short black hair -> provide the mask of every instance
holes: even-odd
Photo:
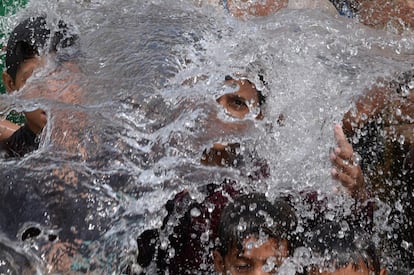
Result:
[[[322,257],[322,259],[317,263],[319,268],[327,269],[332,268],[343,268],[351,264],[357,268],[362,260],[370,270],[375,272],[376,275],[380,275],[380,263],[377,251],[367,232],[361,228],[357,228],[349,225],[343,226],[338,222],[327,222],[316,227],[313,231],[313,234],[308,238],[306,246],[310,249],[314,256]]]
[[[47,25],[46,18],[45,16],[40,16],[36,17],[30,17],[26,19],[14,28],[10,35],[7,45],[6,60],[6,68],[7,72],[15,82],[16,75],[20,65],[26,60],[34,57],[40,54],[40,50],[45,50],[46,46],[50,52],[56,52],[60,48],[65,48],[74,45],[76,41],[79,37],[71,31],[66,23],[59,19],[56,32],[54,30],[53,35]]]
[[[286,240],[290,241],[293,232],[296,227],[297,221],[296,215],[293,209],[289,204],[282,200],[278,200],[273,203],[269,202],[263,194],[253,193],[252,194],[242,195],[238,197],[224,208],[220,218],[218,229],[218,241],[216,248],[223,258],[228,254],[230,250],[235,248],[242,252],[243,246],[243,241],[250,236],[260,237],[264,233],[270,238],[278,240]]]

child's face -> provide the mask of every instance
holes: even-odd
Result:
[[[44,65],[44,60],[38,56],[31,58],[23,61],[23,62],[19,67],[16,74],[16,78],[12,86],[8,87],[7,87],[9,92],[15,91],[20,89],[24,86],[26,82],[32,75],[34,71]]]
[[[80,102],[79,87],[76,83],[76,77],[72,76],[80,71],[74,63],[66,62],[57,69],[47,75],[42,77],[41,81],[36,81],[25,87],[24,95],[21,96],[26,99],[45,98],[69,104],[77,104]],[[15,81],[10,80],[10,77],[3,77],[8,92],[10,93],[22,88],[35,71],[40,69],[46,65],[47,59],[46,57],[35,57],[26,60],[20,65],[16,75]],[[47,123],[47,113],[42,109],[38,109],[34,111],[26,112],[25,111],[26,121],[30,129],[36,134],[40,133]]]
[[[222,274],[230,274],[234,275],[241,274],[247,274],[251,275],[256,274],[274,274],[282,263],[284,259],[288,257],[288,243],[286,240],[280,241],[273,239],[269,239],[263,243],[259,243],[255,237],[249,237],[244,242],[243,249],[240,253],[236,248],[231,249],[223,259],[219,253],[215,253],[214,259],[216,271]]]
[[[225,82],[226,85],[237,85],[239,88],[239,90],[233,93],[229,93],[222,96],[217,99],[217,102],[225,108],[228,114],[236,118],[242,119],[249,113],[251,108],[259,108],[259,101],[258,92],[256,88],[253,84],[246,80],[236,80],[232,79]],[[261,119],[261,111],[256,118]]]

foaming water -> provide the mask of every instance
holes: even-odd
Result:
[[[118,272],[135,254],[135,239],[143,230],[161,226],[165,214],[164,203],[185,188],[197,200],[202,200],[204,195],[196,188],[213,182],[220,183],[225,178],[234,178],[243,189],[266,192],[271,198],[286,193],[310,189],[329,194],[337,185],[330,177],[329,149],[334,145],[332,127],[352,105],[352,99],[368,88],[380,77],[389,77],[396,73],[411,69],[414,52],[414,37],[398,36],[368,29],[347,18],[334,18],[317,11],[285,10],[272,16],[244,21],[236,20],[224,12],[213,8],[197,8],[187,1],[167,1],[148,3],[144,1],[97,1],[73,3],[69,0],[53,4],[33,0],[27,9],[15,17],[6,18],[10,30],[18,20],[30,14],[46,14],[54,19],[61,18],[74,26],[80,37],[80,54],[75,58],[80,70],[69,69],[58,76],[48,76],[47,72],[41,72],[30,81],[36,84],[45,75],[52,78],[67,76],[64,87],[58,85],[52,94],[47,90],[33,103],[29,87],[12,96],[2,96],[2,105],[19,110],[41,106],[48,114],[50,122],[42,136],[41,149],[19,160],[2,161],[0,165],[2,182],[1,230],[17,254],[25,243],[17,234],[28,221],[40,224],[44,230],[57,230],[58,241],[36,241],[26,252],[43,260],[31,263],[44,272],[64,271]],[[261,89],[266,97],[263,121],[250,116],[243,120],[229,119],[215,100],[230,89],[222,84],[226,74],[247,77]],[[256,164],[248,159],[241,168],[218,168],[201,166],[200,161],[203,150],[217,143],[240,143],[242,152],[269,166],[270,178],[253,182],[246,176]],[[348,202],[347,198],[338,196],[331,203],[326,215],[334,217],[338,206]],[[76,256],[66,261],[63,255],[68,251]],[[49,255],[61,255],[61,262]],[[276,123],[283,114],[283,121]]]

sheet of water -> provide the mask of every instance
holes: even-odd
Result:
[[[318,11],[286,10],[269,17],[241,21],[231,17],[219,8],[198,8],[188,1],[64,1],[56,2],[32,0],[27,10],[8,18],[2,18],[6,31],[10,31],[20,19],[33,14],[47,14],[52,21],[61,18],[73,25],[79,34],[81,55],[76,60],[81,70],[71,83],[77,87],[69,91],[79,95],[80,101],[67,101],[46,94],[34,101],[28,88],[12,96],[2,96],[2,110],[42,107],[49,112],[50,122],[43,133],[41,147],[38,151],[22,159],[0,162],[1,193],[1,241],[6,267],[19,273],[29,265],[39,273],[73,270],[101,273],[118,272],[135,254],[135,238],[143,230],[161,225],[166,201],[186,188],[195,199],[202,200],[203,196],[196,188],[212,182],[220,183],[225,178],[234,178],[243,189],[266,192],[272,198],[281,194],[309,189],[328,195],[338,184],[330,179],[329,149],[334,145],[332,127],[352,105],[353,99],[380,78],[413,68],[414,50],[414,37],[410,35],[397,36],[381,31],[374,31],[344,17],[332,17]],[[250,117],[238,122],[228,118],[214,99],[230,90],[223,85],[224,75],[246,76],[262,90],[266,97],[263,121]],[[203,167],[200,163],[202,151],[217,142],[239,142],[242,150],[269,164],[270,178],[251,182],[246,178],[252,163],[236,169]],[[57,251],[78,251],[74,261],[67,263],[47,258],[53,249]],[[42,229],[43,238],[22,242],[21,234],[33,224]],[[54,66],[51,60],[48,67],[29,81],[35,84]],[[56,234],[64,245],[54,248],[47,238]],[[337,205],[343,205],[346,198],[338,196],[332,204],[332,216]],[[284,117],[283,125],[276,123],[281,113]],[[258,79],[262,75],[266,85]],[[54,92],[64,93],[63,88]]]

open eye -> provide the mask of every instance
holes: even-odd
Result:
[[[243,98],[239,96],[231,96],[229,99],[229,105],[233,108],[240,110],[244,108],[248,108],[247,104],[245,102],[244,98]]]
[[[245,262],[240,262],[235,265],[236,270],[239,272],[246,272],[250,270],[251,269],[251,265],[249,263]]]

